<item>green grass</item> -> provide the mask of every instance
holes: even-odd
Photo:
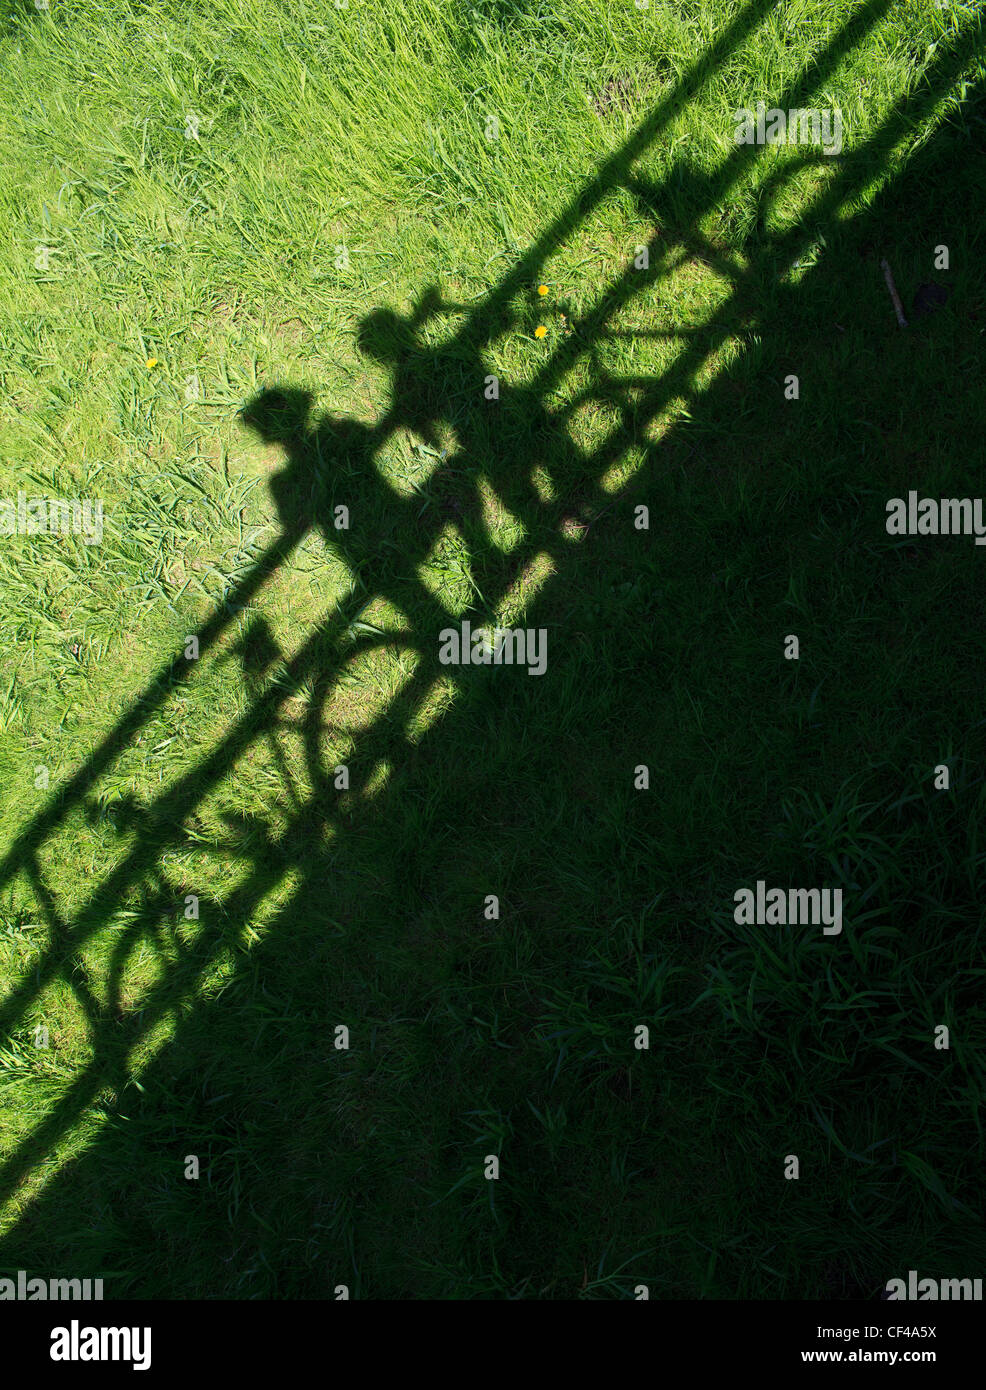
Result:
[[[980,495],[984,316],[983,27],[971,3],[801,3],[455,0],[65,4],[1,11],[0,494],[103,500],[104,538],[0,536],[0,1270],[105,1279],[109,1298],[330,1297],[541,1298],[726,1298],[873,1298],[891,1276],[982,1274],[983,872],[986,847],[982,551],[969,539],[888,537],[888,497]],[[439,666],[438,630],[463,618],[548,629],[548,672]],[[737,926],[732,894],[756,882],[844,888],[846,930]],[[734,109],[765,104],[842,109],[844,151],[736,147]],[[948,287],[945,308],[898,331],[879,266],[888,256],[908,309],[923,281]]]

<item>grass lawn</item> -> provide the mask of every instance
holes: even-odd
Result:
[[[649,0],[149,0],[4,0],[0,19],[0,823],[0,1275],[103,1276],[107,1298],[352,1298],[577,1299],[876,1298],[892,1276],[983,1276],[986,789],[986,552],[969,536],[888,534],[890,498],[982,496],[986,309],[986,48],[980,7],[960,0]],[[545,632],[547,668],[442,664],[439,634],[464,622]],[[734,894],[757,884],[843,891],[843,929],[736,922]],[[840,112],[841,145],[736,143],[736,110]],[[31,499],[68,500],[68,534],[31,528]],[[888,261],[909,323],[897,326],[882,261]]]

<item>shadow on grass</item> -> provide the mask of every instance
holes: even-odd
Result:
[[[42,855],[63,818],[88,800],[117,755],[195,669],[181,654],[20,838],[0,867],[0,883],[26,874],[49,924],[50,950],[0,1008],[0,1033],[11,1034],[51,980],[69,980],[90,1027],[93,1058],[0,1168],[4,1198],[55,1152],[94,1105],[106,1115],[99,1140],[65,1162],[0,1240],[2,1265],[48,1273],[106,1273],[110,1296],[332,1297],[338,1283],[360,1297],[630,1296],[636,1280],[653,1282],[652,1296],[856,1296],[875,1276],[856,1214],[887,1195],[863,1168],[792,1216],[775,1192],[779,1157],[746,1128],[735,1159],[723,1155],[708,1045],[729,1046],[703,989],[711,948],[688,934],[727,881],[745,882],[777,817],[774,787],[814,756],[837,785],[858,769],[857,747],[832,756],[806,723],[793,750],[791,683],[761,688],[765,659],[777,666],[777,626],[740,675],[719,670],[750,587],[776,609],[790,574],[747,490],[763,486],[776,519],[793,485],[761,468],[762,432],[743,437],[747,393],[784,375],[778,359],[696,388],[699,369],[730,337],[754,325],[764,343],[797,341],[803,378],[853,365],[815,305],[830,302],[831,259],[791,286],[777,277],[870,182],[904,134],[926,121],[973,53],[973,33],[941,47],[926,80],[863,148],[848,150],[818,199],[788,232],[758,240],[742,273],[699,235],[697,222],[724,200],[758,152],[735,148],[714,176],[675,171],[675,196],[689,218],[653,239],[651,272],[623,271],[523,389],[502,381],[499,400],[484,399],[485,348],[517,322],[513,305],[551,253],[615,185],[659,216],[665,192],[632,169],[673,113],[773,7],[756,3],[731,24],[569,209],[441,347],[427,347],[422,330],[453,310],[431,286],[406,318],[381,308],[360,324],[360,348],[391,370],[389,407],[375,424],[311,415],[310,396],[287,385],[264,392],[244,408],[244,423],[286,455],[272,486],[282,533],[197,638],[205,658],[314,527],[353,574],[355,593],[292,654],[280,651],[259,615],[234,649],[252,703],[200,762],[149,804],[126,803],[117,823],[134,845],[70,921],[45,886]],[[449,521],[464,535],[485,604],[469,617],[488,621],[539,556],[555,566],[519,624],[549,631],[548,674],[439,665],[437,635],[454,621],[415,573]],[[229,813],[229,841],[209,848],[243,863],[241,880],[185,941],[175,934],[176,890],[162,869],[165,852],[187,845],[194,811],[259,739],[281,760],[283,819]],[[657,379],[613,377],[596,354],[613,318],[660,277],[670,242],[728,271],[733,289],[711,322],[684,335],[675,365]],[[930,219],[924,187],[942,140],[881,201],[841,232],[844,317],[860,305],[856,339],[881,353],[891,329],[876,257],[849,251]],[[383,647],[414,656],[400,690],[356,740],[345,790],[322,757],[332,698],[355,661]],[[459,445],[411,498],[394,491],[376,466],[382,449],[400,429],[438,445],[438,425],[452,425]],[[595,367],[585,402],[615,406],[619,423],[588,455],[547,403],[584,353]],[[727,792],[715,781],[722,752],[704,733],[703,701],[729,707],[735,679],[738,709],[758,709]],[[887,7],[868,3],[774,105],[804,105]],[[647,466],[614,501],[599,482],[677,398],[688,401],[689,423],[647,447]],[[881,1235],[880,1255],[956,1249],[948,1211],[930,1231],[922,1208],[920,1229]],[[87,979],[82,948],[137,892],[140,900],[113,948],[105,981]],[[476,481],[481,474],[526,533],[521,547],[504,555],[489,534]],[[815,426],[834,455],[883,376],[870,368],[845,407]],[[121,989],[126,966],[144,942],[161,956],[162,977],[135,1006]],[[668,1016],[670,1057],[634,1062],[633,1026]],[[757,422],[776,420],[776,450],[808,446],[812,423],[791,423],[779,391]],[[908,485],[891,466],[867,535],[871,563],[888,565],[882,500]],[[407,733],[440,677],[454,685],[455,704],[419,738]],[[359,619],[370,597],[387,598],[410,622],[401,633],[366,632]],[[792,1132],[818,1135],[808,1096],[791,1083]],[[724,481],[709,451],[731,435],[730,461],[750,464],[746,476]],[[134,1052],[166,1021],[170,1037],[135,1081]],[[853,475],[834,461],[809,475],[823,499]],[[634,766],[663,769],[661,800],[633,792]],[[879,612],[886,622],[915,580],[894,570]],[[279,739],[303,741],[307,786],[296,785]],[[982,190],[959,160],[954,185],[981,211]],[[650,540],[633,529],[633,507],[643,501],[659,519]],[[826,874],[825,854],[795,849],[791,868]],[[797,517],[806,537],[828,503],[815,496]],[[488,1153],[504,1163],[499,1185],[482,1179]],[[291,883],[257,940],[250,927]],[[202,1159],[201,1180],[184,1181],[185,1154]],[[844,1125],[869,1101],[849,1088]],[[531,483],[536,466],[551,483],[553,502]],[[486,895],[500,898],[500,920],[483,917]],[[869,956],[856,962],[861,990],[875,967]],[[843,621],[853,587],[827,610]],[[334,1047],[337,1025],[350,1028],[350,1050]],[[906,348],[894,342],[886,361],[906,366]],[[350,529],[335,529],[338,506],[349,508]],[[779,728],[765,759],[756,739]],[[843,497],[859,513],[865,488]]]

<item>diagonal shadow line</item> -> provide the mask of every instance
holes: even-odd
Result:
[[[52,943],[58,943],[67,939],[70,934],[70,928],[59,912],[53,896],[44,882],[41,871],[36,859],[32,858],[28,864],[27,877],[35,893],[49,927]],[[102,1014],[100,1005],[87,980],[78,981],[66,975],[66,980],[83,1010],[91,1030],[96,1031]]]
[[[257,720],[250,720],[251,724],[258,722],[262,726],[266,718],[267,706],[269,702],[265,700],[261,702],[256,712]],[[35,1138],[37,1139],[39,1134],[44,1133],[46,1140],[54,1132],[55,1126],[55,1116],[51,1115],[52,1125],[45,1125],[42,1131],[36,1132]],[[888,149],[894,143],[896,143],[896,139],[891,141],[888,128],[891,123],[889,121],[882,132],[883,142]],[[174,986],[176,982],[170,982],[165,996],[170,1002],[182,992],[179,989],[176,993]],[[961,50],[959,54],[959,63],[963,60],[965,54],[968,50],[968,44],[966,48]],[[413,703],[408,693],[408,697],[403,702],[410,707]],[[155,819],[160,820],[163,818],[156,812]],[[833,193],[828,196],[830,201],[836,195]],[[814,209],[805,216],[815,215]],[[788,235],[794,235],[798,230],[793,228],[793,232]],[[5,1166],[4,1173],[4,1178],[8,1174]],[[406,692],[401,691],[403,698]],[[155,1008],[160,1011],[159,1007],[155,1004]],[[844,193],[840,196],[844,197],[848,195]],[[246,907],[248,903],[244,903],[242,907]],[[238,907],[237,914],[239,916],[240,910]],[[75,1104],[70,1108],[76,1109]],[[859,156],[862,159],[862,150]],[[31,1148],[35,1147],[33,1142]],[[164,1003],[160,1007],[164,1008]],[[86,1088],[81,1088],[87,1092]],[[288,839],[287,835],[283,838]],[[78,1101],[79,1096],[75,1097]],[[297,658],[294,663],[297,664]],[[80,1090],[80,1095],[83,1093]],[[269,878],[269,874],[266,876]]]

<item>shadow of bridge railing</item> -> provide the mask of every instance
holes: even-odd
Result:
[[[141,1041],[171,1015],[176,1034],[166,1047],[179,1049],[187,1012],[210,1015],[223,1005],[196,997],[219,952],[246,942],[249,923],[293,871],[303,878],[239,969],[262,970],[267,943],[323,918],[325,874],[344,872],[359,820],[338,810],[333,770],[322,764],[328,700],[350,661],[384,646],[414,656],[413,670],[358,740],[348,805],[370,790],[375,771],[412,755],[405,731],[440,676],[464,691],[465,678],[438,664],[438,633],[454,620],[415,575],[442,529],[421,524],[421,500],[396,493],[376,466],[382,450],[399,429],[433,440],[437,425],[454,418],[459,448],[431,473],[427,493],[453,495],[457,525],[483,549],[483,590],[491,614],[503,606],[535,557],[548,557],[564,580],[592,562],[571,540],[563,523],[587,499],[641,429],[678,397],[697,402],[696,375],[757,304],[751,276],[722,257],[692,227],[681,238],[723,267],[734,287],[710,322],[681,334],[682,352],[659,378],[611,376],[598,358],[598,344],[624,331],[607,327],[661,272],[661,245],[652,243],[653,272],[621,271],[526,386],[503,385],[500,401],[465,408],[448,383],[484,381],[484,351],[515,324],[511,303],[584,217],[618,186],[628,189],[647,214],[662,206],[662,185],[647,183],[632,168],[680,107],[775,7],[755,2],[738,16],[531,249],[438,348],[425,346],[423,330],[441,315],[462,311],[427,289],[407,318],[377,309],[360,326],[360,347],[391,370],[390,406],[373,425],[329,417],[312,421],[310,396],[289,386],[265,391],[244,409],[244,422],[267,442],[282,445],[287,462],[272,484],[281,532],[245,579],[198,631],[200,659],[218,647],[238,611],[251,605],[313,527],[319,529],[354,578],[355,592],[289,656],[279,651],[256,620],[242,643],[243,666],[256,692],[247,711],[193,768],[147,805],[126,804],[119,825],[136,843],[69,920],[46,884],[42,856],[68,813],[82,804],[155,710],[190,680],[194,666],[181,654],[162,669],[128,714],[20,836],[0,865],[0,886],[21,874],[30,882],[49,928],[49,950],[35,971],[11,989],[0,1007],[0,1035],[9,1035],[53,979],[68,981],[89,1024],[92,1060],[0,1168],[0,1199],[15,1198],[23,1179],[52,1152],[107,1086],[124,1091]],[[186,828],[196,809],[258,739],[268,739],[280,760],[289,812],[280,834],[256,819],[224,849],[245,860],[246,873],[220,906],[233,932],[202,933],[186,947],[170,941],[164,925],[174,920],[175,889],[159,871],[163,853],[186,843]],[[808,242],[811,228],[853,199],[906,133],[928,118],[976,49],[976,33],[965,30],[936,54],[921,97],[908,96],[868,141],[849,151],[821,195],[769,249],[776,261],[789,261]],[[774,102],[781,107],[803,105],[888,8],[888,0],[869,0]],[[728,197],[754,155],[736,146],[713,175],[676,170],[676,196],[687,203],[694,223]],[[477,489],[462,482],[462,459],[494,460],[486,473],[501,503],[524,527],[525,542],[507,556],[492,546]],[[82,947],[140,887],[140,904],[113,944],[106,981],[97,989],[80,968]],[[589,455],[578,448],[563,426],[569,411],[591,400],[617,406],[619,422]],[[127,963],[141,942],[153,943],[167,969],[145,997],[128,1006],[120,989]],[[369,593],[414,616],[410,630],[348,640]],[[593,385],[563,411],[551,412],[545,403],[584,355],[593,366]],[[39,1221],[38,1204],[59,1201],[59,1176],[4,1237],[0,1249],[21,1251]],[[277,732],[287,728],[303,742],[308,789],[297,788],[277,745]],[[535,462],[549,475],[556,500],[548,502],[530,481]],[[290,720],[284,706],[298,692],[309,693],[304,715]],[[331,520],[339,502],[351,510],[351,530],[335,531]],[[414,864],[407,865],[410,895],[428,890]],[[386,534],[369,533],[360,518],[387,517]],[[786,292],[777,321],[781,324],[802,288]],[[421,744],[428,757],[451,714]],[[98,1145],[75,1163],[99,1164]],[[374,814],[397,814],[383,796]]]

